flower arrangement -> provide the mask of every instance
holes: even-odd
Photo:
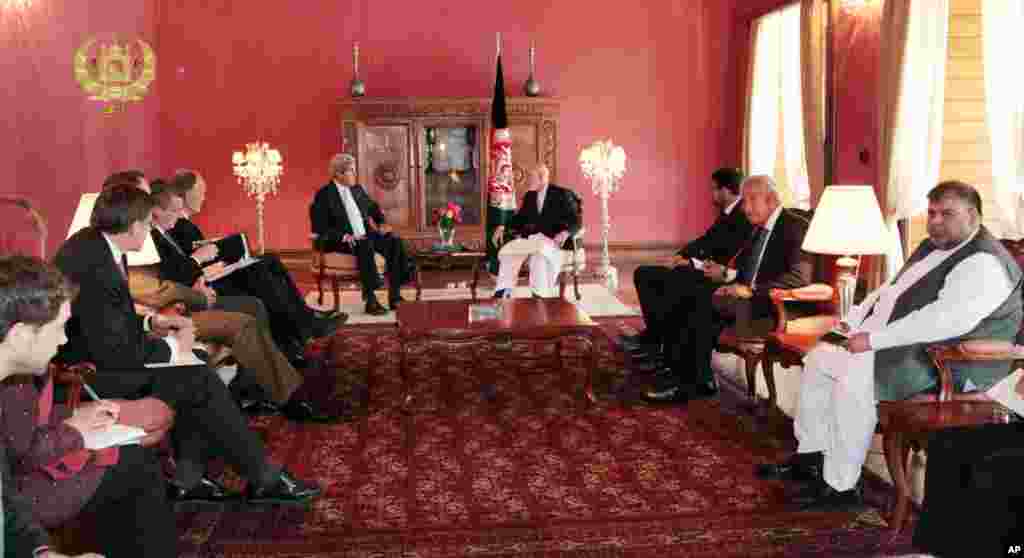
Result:
[[[449,202],[444,208],[435,208],[432,213],[433,221],[440,229],[445,230],[453,228],[456,223],[462,223],[462,207],[453,202]]]
[[[454,245],[454,235],[455,223],[462,223],[462,207],[453,202],[448,202],[445,207],[434,209],[432,213],[433,219],[433,223],[437,225],[440,233],[442,246],[449,247]]]

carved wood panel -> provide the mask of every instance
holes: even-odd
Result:
[[[409,170],[409,159],[410,131],[408,125],[370,125],[361,127],[359,137],[359,159],[358,163],[360,180],[369,194],[381,207],[389,224],[401,228],[414,227],[413,193]]]

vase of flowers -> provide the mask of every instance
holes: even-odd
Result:
[[[446,248],[450,248],[454,246],[455,225],[462,222],[461,216],[462,210],[461,206],[452,202],[448,202],[446,206],[442,208],[437,208],[433,210],[433,221],[438,227],[441,240],[441,245]]]

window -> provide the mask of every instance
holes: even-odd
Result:
[[[996,217],[995,196],[992,187],[991,145],[986,123],[985,90],[983,56],[982,0],[950,0],[949,35],[945,84],[942,156],[939,180],[960,180],[977,187],[983,201],[984,224],[991,227]],[[911,251],[927,236],[925,214],[910,219],[908,246]]]

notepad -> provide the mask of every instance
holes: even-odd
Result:
[[[701,270],[703,270],[704,266],[704,261],[701,260],[696,258],[690,258],[691,265],[692,265],[694,269]]]
[[[207,267],[203,269],[203,274],[207,283],[211,283],[223,278],[238,270],[243,269],[251,265],[259,262],[262,258],[247,256],[246,257],[233,263],[228,265],[216,264]]]
[[[1024,376],[1024,369],[1017,369],[995,385],[986,392],[987,396],[1020,415],[1024,416],[1024,398],[1016,391],[1016,387],[1022,376]]]
[[[84,448],[92,450],[96,450],[111,447],[125,445],[139,444],[142,438],[146,436],[147,432],[140,428],[132,426],[120,424],[114,424],[104,430],[96,432],[90,432],[83,434]]]

